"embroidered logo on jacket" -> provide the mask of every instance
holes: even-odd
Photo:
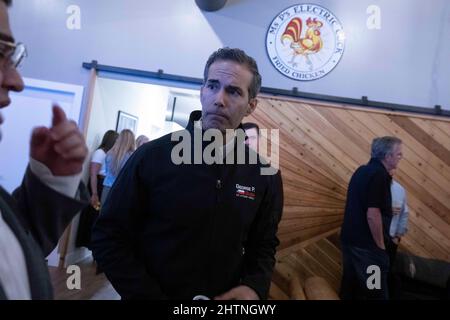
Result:
[[[236,196],[239,197],[248,199],[253,200],[256,198],[255,187],[251,186],[245,186],[238,184],[236,184]]]

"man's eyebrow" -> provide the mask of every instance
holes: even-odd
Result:
[[[12,36],[8,35],[5,34],[0,32],[0,40],[6,41],[8,42],[15,43],[15,39]]]
[[[236,90],[236,91],[241,93],[244,92],[242,88],[238,86],[232,85],[227,85],[226,87],[227,89]],[[207,82],[208,83],[212,84],[216,84],[220,82],[219,80],[215,79],[208,79]]]
[[[230,85],[228,85],[227,88],[238,91],[239,92],[243,92],[242,88],[238,86]]]

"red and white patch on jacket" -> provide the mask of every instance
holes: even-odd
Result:
[[[236,184],[236,197],[247,198],[245,199],[255,200],[256,196],[255,189],[255,187],[251,186],[245,186],[238,184]]]

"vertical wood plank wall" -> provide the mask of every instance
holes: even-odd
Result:
[[[410,210],[409,231],[401,243],[404,248],[416,255],[450,261],[450,119],[445,118],[359,108],[348,106],[304,101],[284,98],[260,97],[257,110],[244,120],[256,122],[262,128],[280,128],[280,165],[284,184],[285,200],[284,213],[278,232],[281,243],[278,249],[278,257],[297,260],[303,255],[313,255],[320,251],[312,244],[337,232],[342,221],[348,182],[355,169],[369,160],[371,140],[378,136],[395,135],[404,141],[403,152],[404,158],[400,163],[396,179],[406,188]]]

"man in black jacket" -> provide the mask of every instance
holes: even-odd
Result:
[[[83,162],[87,154],[87,148],[82,135],[73,121],[69,121],[61,108],[54,106],[53,111],[53,119],[51,128],[42,127],[36,128],[32,133],[30,147],[30,162],[21,186],[11,196],[0,186],[0,299],[52,299],[53,293],[45,257],[55,248],[62,233],[76,213],[85,205],[74,198],[78,190]],[[11,4],[10,0],[0,0],[0,110],[10,105],[9,91],[19,92],[25,87],[17,69],[26,52],[24,45],[15,43],[9,24],[7,7]],[[4,122],[0,112],[0,125]]]
[[[258,161],[253,164],[236,161],[241,155],[238,150],[241,145],[247,160],[255,154],[236,136],[227,137],[226,130],[234,132],[239,127],[243,117],[253,112],[257,103],[256,96],[260,89],[261,81],[255,60],[241,50],[224,48],[213,53],[206,64],[201,95],[202,111],[192,112],[187,129],[168,135],[147,144],[135,152],[118,177],[95,225],[92,238],[94,256],[99,265],[123,299],[191,299],[199,295],[217,299],[265,299],[270,285],[276,247],[279,243],[276,234],[282,211],[283,199],[281,176],[279,171],[272,175],[260,174],[265,165]],[[196,143],[195,137],[205,135],[210,130],[218,130],[225,140],[215,152],[213,157],[220,160],[212,163],[202,157],[209,149],[205,142]],[[180,149],[179,137],[183,137],[184,148]],[[229,157],[233,161],[222,163],[223,157]]]

